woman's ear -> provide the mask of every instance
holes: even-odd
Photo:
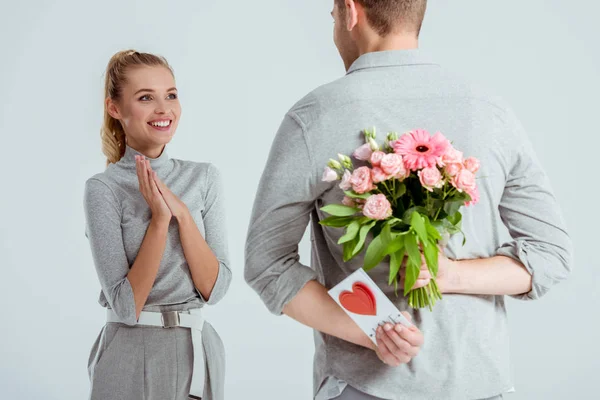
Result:
[[[111,98],[107,98],[105,101],[106,109],[109,115],[113,118],[117,120],[121,120],[122,118],[120,111],[117,105]]]

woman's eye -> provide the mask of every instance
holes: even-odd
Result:
[[[168,98],[174,100],[178,98],[177,94],[173,93],[172,93],[168,95]]]
[[[145,95],[141,97],[138,99],[142,101],[147,101],[151,100],[151,96],[149,95]]]

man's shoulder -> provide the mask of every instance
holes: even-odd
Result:
[[[412,81],[401,87],[406,90],[397,90],[393,96],[405,97],[405,101],[411,101],[416,97],[433,99],[437,97],[452,101],[456,101],[490,109],[499,116],[510,115],[511,109],[507,102],[490,88],[463,75],[450,69],[440,68],[426,77]],[[341,109],[352,103],[371,100],[382,101],[376,97],[380,95],[372,81],[366,83],[363,76],[353,74],[349,74],[317,87],[308,93],[293,105],[289,110],[289,114],[306,124],[314,122],[327,113]],[[387,84],[394,85],[394,81]]]
[[[323,114],[334,108],[338,107],[342,101],[348,100],[348,96],[343,93],[349,94],[349,86],[347,80],[347,76],[345,76],[319,86],[308,93],[298,101],[290,108],[289,113],[305,123],[316,120]]]

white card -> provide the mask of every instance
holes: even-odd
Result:
[[[376,336],[376,331],[377,327],[387,322],[393,324],[399,323],[407,327],[414,326],[398,309],[388,298],[368,275],[365,271],[361,268],[346,278],[337,285],[328,291],[328,293],[369,337],[377,345]]]

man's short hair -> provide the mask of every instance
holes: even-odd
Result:
[[[427,0],[353,0],[364,7],[368,21],[373,28],[380,36],[384,37],[393,32],[414,32],[418,38],[424,17],[427,3]],[[345,0],[336,0],[339,9],[344,13],[345,9]]]

